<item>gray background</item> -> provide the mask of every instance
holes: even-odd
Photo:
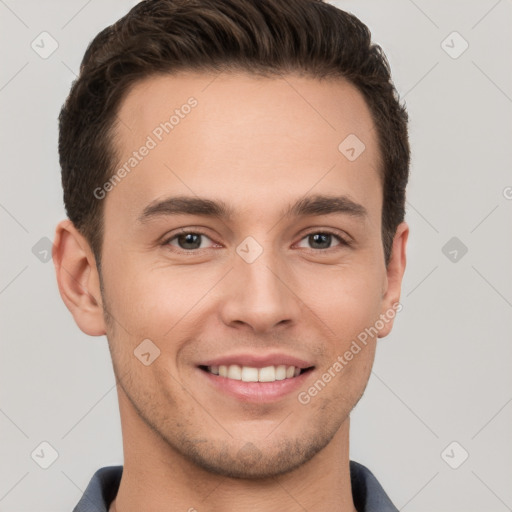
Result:
[[[396,86],[408,105],[413,162],[406,216],[411,229],[402,298],[403,307],[391,336],[379,341],[374,369],[365,395],[352,414],[351,458],[369,466],[400,510],[410,511],[499,512],[512,509],[512,371],[512,269],[512,140],[511,1],[354,0],[335,3],[362,18],[389,58]],[[119,0],[28,1],[0,0],[0,36],[3,61],[0,72],[1,165],[0,210],[2,245],[0,284],[1,329],[0,388],[0,511],[71,511],[96,468],[122,462],[121,432],[114,378],[105,337],[89,337],[80,332],[58,294],[52,261],[45,261],[56,223],[64,217],[57,151],[57,117],[87,44],[97,32],[123,15],[136,2]],[[45,30],[59,43],[55,52],[44,60],[30,45]],[[58,458],[45,470],[39,464],[49,463],[50,449],[43,446],[45,457],[30,456],[46,440],[58,453]]]

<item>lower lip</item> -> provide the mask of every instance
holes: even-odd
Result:
[[[300,374],[299,376],[278,381],[270,382],[246,382],[219,376],[198,368],[198,371],[214,386],[221,391],[242,401],[264,403],[275,401],[280,399],[296,391],[302,386],[313,370],[310,370]]]

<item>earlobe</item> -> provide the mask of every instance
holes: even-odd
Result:
[[[383,296],[381,316],[381,320],[384,325],[379,331],[378,337],[382,338],[388,335],[391,331],[396,313],[402,309],[399,303],[401,292],[402,281],[406,266],[406,248],[409,232],[409,227],[406,222],[402,222],[397,228],[393,241],[391,256],[386,272],[386,276],[387,286]]]
[[[66,219],[57,224],[52,254],[54,263],[59,291],[66,306],[70,311],[80,329],[85,333],[92,336],[99,336],[106,333],[102,307],[98,273],[94,256],[86,239],[79,233],[70,220]]]

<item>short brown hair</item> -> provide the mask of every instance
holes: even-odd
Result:
[[[382,237],[386,266],[389,261],[394,234],[405,214],[405,191],[408,179],[410,153],[407,128],[408,116],[391,79],[390,66],[380,46],[372,43],[370,29],[354,16],[320,0],[144,0],[131,9],[126,15],[100,32],[89,45],[82,60],[79,77],[73,82],[69,95],[59,115],[59,151],[65,207],[68,217],[89,242],[99,265],[103,235],[102,201],[92,193],[113,175],[117,157],[113,143],[117,112],[121,101],[135,83],[152,75],[182,71],[218,72],[236,70],[268,76],[297,72],[313,78],[336,77],[345,78],[362,93],[370,109],[377,130],[382,161],[381,175],[383,186]]]

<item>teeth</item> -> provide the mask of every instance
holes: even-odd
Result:
[[[286,366],[284,365],[280,365],[275,367],[275,379],[278,380],[284,380],[286,377]]]
[[[242,369],[241,380],[245,382],[258,382],[259,378],[259,372],[257,368],[249,367],[245,367],[245,365]]]
[[[275,367],[273,366],[269,366],[267,367],[261,368],[259,371],[259,382],[272,382],[276,380],[275,377]]]
[[[242,378],[242,369],[243,368],[238,365],[230,365],[228,369],[227,376],[228,378],[236,380],[241,380]]]
[[[207,369],[210,373],[235,380],[240,380],[246,382],[272,382],[291,378],[299,376],[301,372],[300,368],[293,366],[280,365],[276,366],[269,366],[261,368],[250,367],[233,364],[231,365],[209,366]]]

